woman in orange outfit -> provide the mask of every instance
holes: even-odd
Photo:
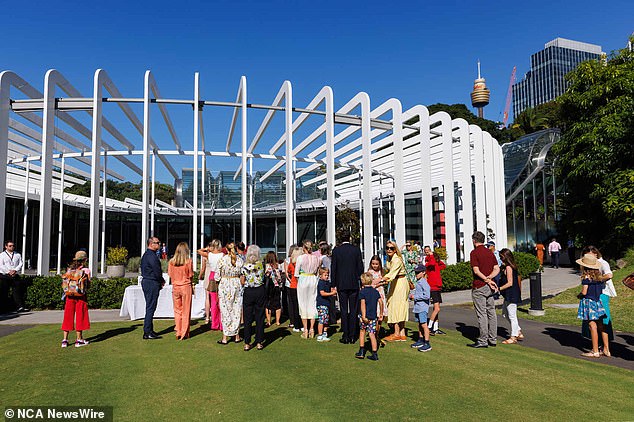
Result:
[[[182,242],[177,245],[176,251],[168,266],[168,273],[173,288],[172,292],[173,298],[175,326],[177,340],[182,340],[189,337],[191,311],[193,288],[192,284],[193,272],[192,261],[190,257],[190,251],[186,242]]]

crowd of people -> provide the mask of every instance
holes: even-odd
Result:
[[[306,339],[329,342],[329,326],[339,320],[342,334],[339,341],[344,344],[360,344],[356,358],[378,360],[378,348],[389,342],[407,342],[405,324],[409,318],[411,300],[415,320],[418,324],[418,339],[410,345],[423,353],[432,350],[430,336],[446,334],[438,327],[442,298],[442,271],[446,266],[434,248],[407,241],[401,250],[392,239],[385,244],[385,259],[375,254],[365,268],[359,247],[350,243],[350,234],[344,234],[339,245],[332,249],[325,240],[316,245],[309,239],[290,247],[286,259],[279,259],[273,250],[263,255],[258,245],[231,242],[223,246],[217,238],[196,252],[203,258],[198,278],[205,290],[205,322],[214,331],[222,331],[221,345],[244,342],[244,350],[265,348],[264,328],[274,323],[281,326],[283,309],[288,317],[288,329]],[[472,237],[474,248],[470,255],[473,278],[471,293],[480,334],[470,348],[494,347],[497,343],[497,316],[495,312],[495,299],[501,295],[503,299],[502,314],[511,325],[510,335],[502,344],[514,344],[525,339],[516,313],[521,299],[521,278],[513,253],[507,248],[497,251],[493,241],[485,242],[485,234],[476,231]],[[576,262],[581,268],[582,289],[579,295],[578,319],[583,320],[582,335],[591,339],[592,349],[582,355],[591,358],[611,356],[609,343],[613,338],[609,299],[616,296],[610,267],[597,248],[588,245]],[[75,348],[87,345],[82,333],[90,328],[87,297],[90,281],[86,251],[78,251],[62,278],[65,302],[62,329],[64,334],[61,347],[69,347],[69,332],[76,331]],[[189,339],[194,278],[192,255],[187,243],[180,242],[168,263],[168,273],[172,286],[175,336],[177,340]],[[160,259],[165,256],[166,247],[155,237],[150,237],[140,265],[146,307],[142,339],[151,340],[162,338],[154,331],[153,318],[161,288],[165,285]],[[7,241],[0,257],[0,275],[3,291],[12,285],[19,312],[26,310],[19,277],[22,261],[13,241]],[[388,335],[382,329],[384,322],[391,329]],[[549,253],[554,254],[556,247],[549,247]],[[366,334],[371,348],[366,348]]]

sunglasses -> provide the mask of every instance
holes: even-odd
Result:
[[[391,247],[387,247],[386,250],[389,251],[395,251],[396,249],[395,247],[389,246]]]

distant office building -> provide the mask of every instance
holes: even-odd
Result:
[[[544,50],[539,51],[531,56],[531,68],[525,75],[523,79],[513,85],[513,112],[515,117],[526,109],[552,101],[565,92],[567,86],[565,75],[576,68],[580,63],[590,60],[599,60],[602,56],[601,46],[561,38],[557,38],[545,44]]]

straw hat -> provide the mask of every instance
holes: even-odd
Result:
[[[576,260],[576,263],[586,268],[593,269],[600,269],[601,267],[600,263],[598,261],[597,257],[592,254],[584,254],[582,258]]]
[[[84,251],[80,251],[82,250],[78,251],[77,251],[74,257],[74,261],[82,261],[87,259],[87,253]]]

